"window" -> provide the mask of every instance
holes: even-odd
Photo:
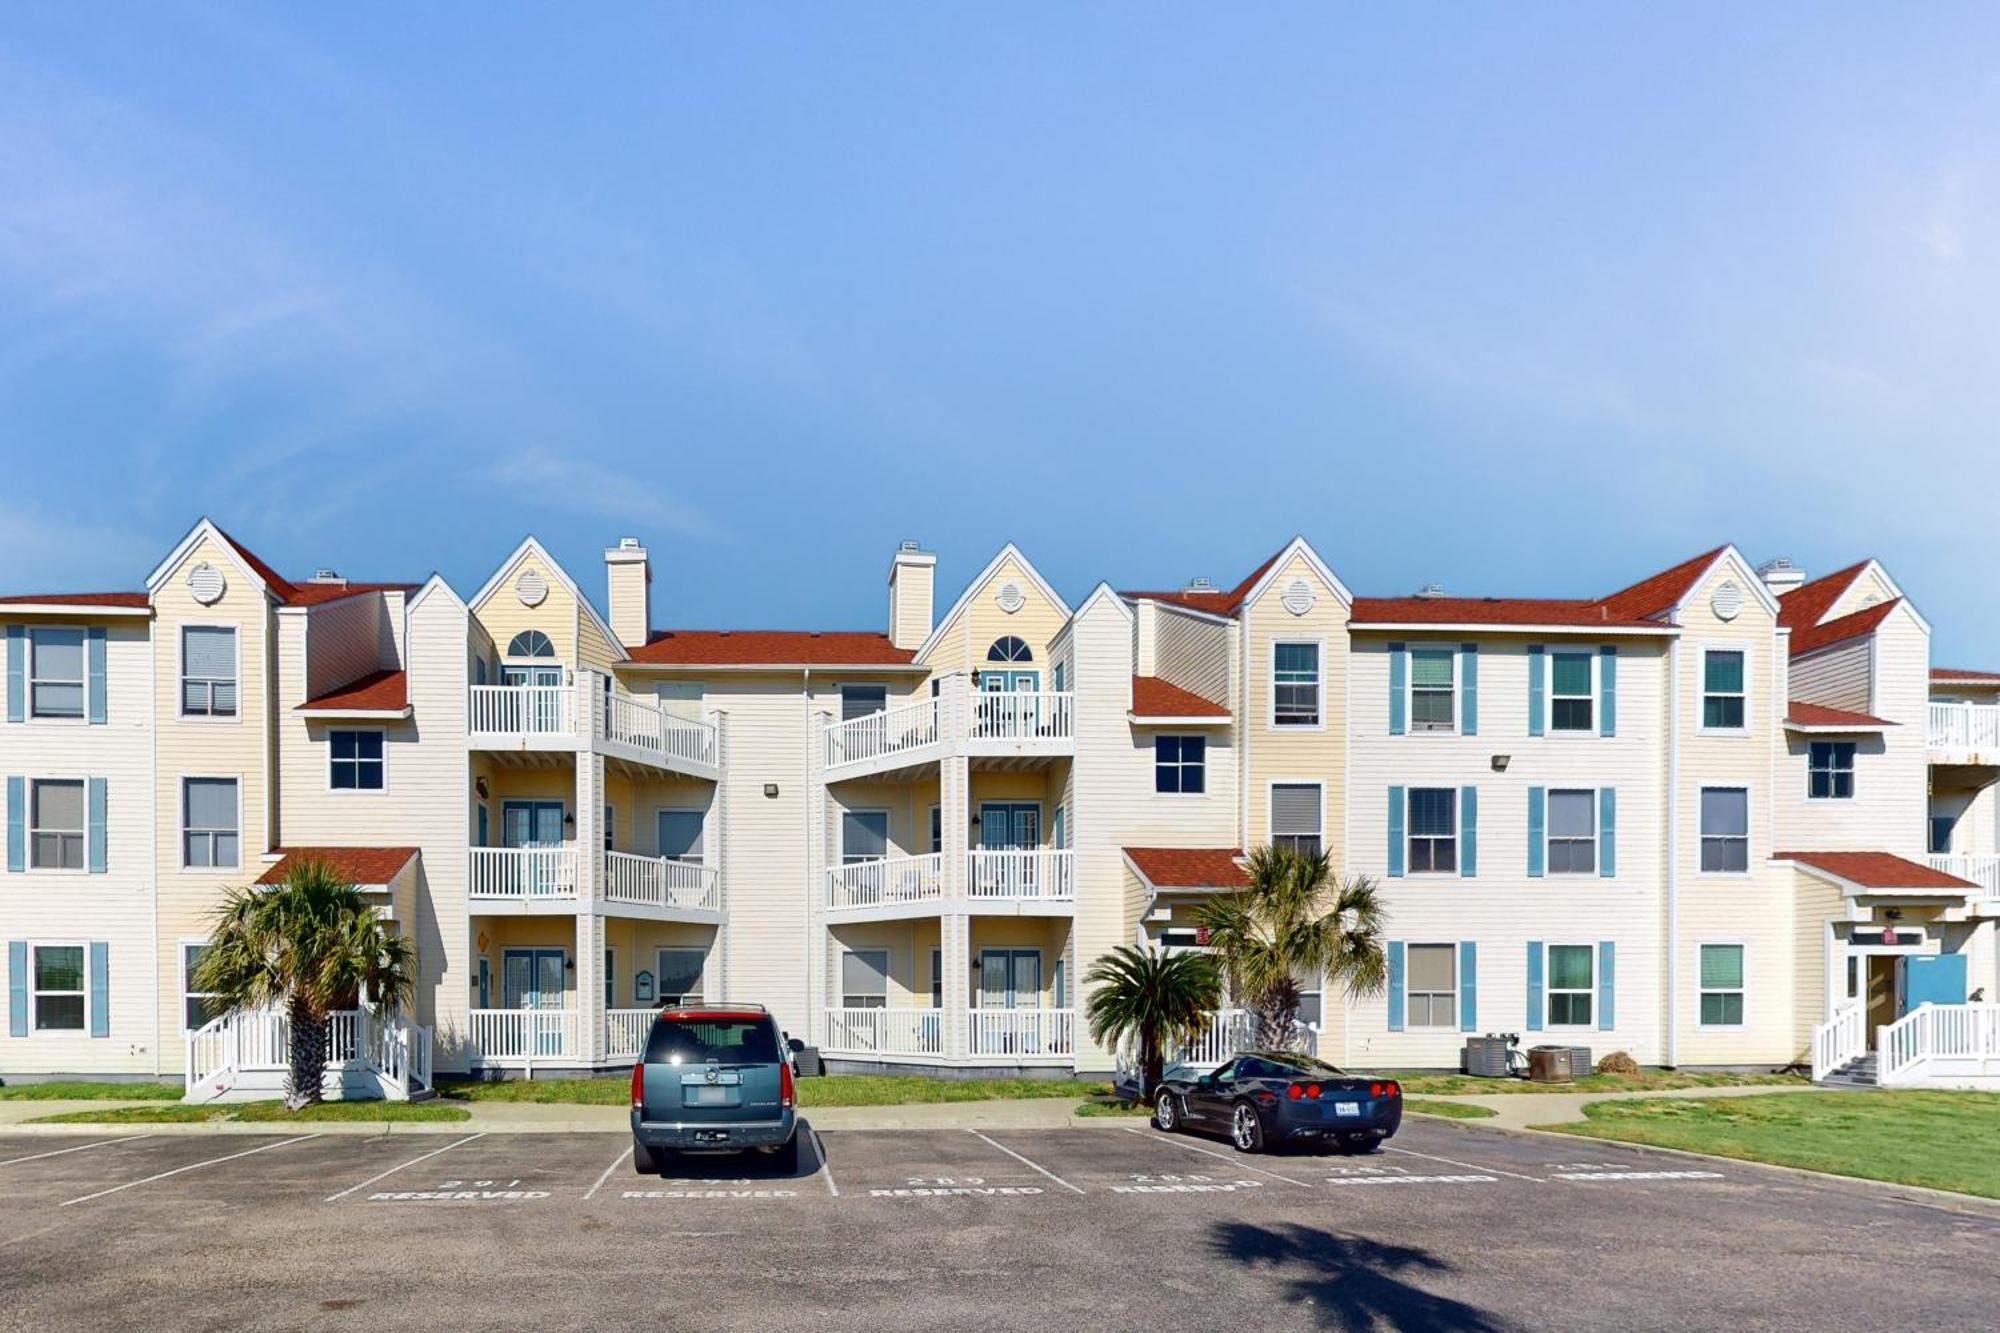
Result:
[[[1449,649],[1412,649],[1410,653],[1410,730],[1414,732],[1448,732],[1456,730],[1455,689],[1456,653]]]
[[[693,864],[704,863],[704,815],[701,810],[659,810],[657,817],[658,854],[665,858]]]
[[[1457,1026],[1456,946],[1451,944],[1412,944],[1407,947],[1406,976],[1406,1026],[1410,1028],[1452,1028]]]
[[[1197,735],[1181,736],[1161,735],[1155,737],[1156,793],[1198,794],[1205,791],[1205,737]]]
[[[932,805],[929,810],[929,842],[928,849],[932,854],[942,853],[942,826],[941,805]]]
[[[1706,1027],[1741,1027],[1744,1023],[1744,947],[1739,944],[1703,944],[1699,946],[1700,1025]]]
[[[189,778],[183,782],[183,866],[191,868],[236,868],[239,864],[238,785],[237,779]]]
[[[1457,791],[1450,788],[1433,789],[1413,788],[1408,792],[1409,846],[1409,871],[1413,874],[1436,873],[1456,873],[1456,839]]]
[[[1032,650],[1020,637],[1009,635],[997,639],[989,648],[986,659],[991,662],[1028,662],[1033,660]]]
[[[1739,650],[1706,650],[1704,655],[1703,705],[1702,728],[1712,730],[1740,730],[1746,726],[1745,653]]]
[[[74,780],[37,780],[32,783],[30,805],[30,831],[31,867],[37,869],[80,870],[84,868],[85,830],[85,783]]]
[[[886,1008],[888,987],[888,952],[880,949],[847,950],[842,957],[842,1007],[850,1009],[873,1009]]]
[[[539,630],[529,629],[517,634],[509,643],[506,653],[508,657],[547,658],[555,656],[553,644],[547,635]]]
[[[616,1008],[616,959],[614,950],[608,947],[604,952],[604,965],[603,980],[605,1009],[610,1010]]]
[[[1951,850],[1952,838],[1957,818],[1955,815],[1932,815],[1929,820],[1929,834],[1928,851],[1933,854],[1949,854]]]
[[[30,709],[32,717],[83,718],[85,711],[85,674],[84,631],[79,628],[51,628],[30,628],[27,632],[29,656],[28,666]]]
[[[334,730],[329,733],[331,761],[330,786],[335,790],[381,791],[385,786],[384,733],[379,730]]]
[[[942,950],[933,948],[930,952],[930,987],[931,1007],[936,1008],[943,1008],[943,983]]]
[[[886,811],[844,811],[842,817],[841,831],[842,835],[841,854],[843,864],[884,859],[888,853],[888,815]]]
[[[1277,643],[1273,650],[1273,726],[1317,727],[1320,723],[1320,691],[1319,644],[1313,643]]]
[[[237,715],[237,648],[235,628],[224,626],[185,626],[182,631],[182,714],[188,716],[233,717]]]
[[[1052,667],[1052,688],[1056,693],[1067,692],[1067,662],[1058,660]]]
[[[1550,945],[1547,949],[1548,972],[1547,1021],[1549,1027],[1582,1027],[1591,1025],[1594,982],[1594,949],[1588,945]]]
[[[840,687],[841,705],[841,720],[846,721],[885,712],[887,707],[887,687],[883,685],[863,685],[845,684]]]
[[[184,1029],[189,1032],[197,1031],[226,1011],[214,993],[196,990],[194,982],[195,971],[207,947],[206,943],[183,943],[181,947],[182,963],[181,977]]]
[[[1322,814],[1321,788],[1319,784],[1299,784],[1277,783],[1271,787],[1269,823],[1271,845],[1307,853],[1317,853],[1321,850]]]
[[[1595,824],[1597,796],[1593,790],[1551,790],[1547,796],[1547,868],[1549,874],[1593,874],[1596,870],[1596,847]]]
[[[1297,1022],[1317,1030],[1322,1022],[1323,1006],[1323,984],[1321,975],[1316,972],[1294,974],[1300,988],[1299,1006],[1296,1015]]]
[[[1856,742],[1813,741],[1809,745],[1809,799],[1849,799],[1853,797]]]
[[[1749,855],[1748,820],[1748,791],[1744,788],[1702,788],[1700,794],[1700,868],[1703,873],[1742,873],[1747,871]]]
[[[703,976],[705,953],[701,948],[662,948],[657,951],[657,1002],[664,1007],[700,1003],[704,998]]]
[[[84,947],[80,945],[38,945],[33,948],[32,976],[33,1031],[83,1031],[86,1026],[86,1009]]]
[[[1590,732],[1594,727],[1593,654],[1558,652],[1550,654],[1551,696],[1549,730],[1559,732]]]
[[[615,851],[615,806],[608,803],[603,807],[603,849],[607,852]]]

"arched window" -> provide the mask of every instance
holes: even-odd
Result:
[[[520,658],[543,658],[555,656],[553,645],[547,635],[538,630],[530,629],[517,634],[508,645],[506,656]]]
[[[1020,637],[1009,635],[996,640],[988,649],[987,660],[993,662],[1028,662],[1033,660],[1032,650]]]

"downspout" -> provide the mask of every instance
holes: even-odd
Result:
[[[806,885],[805,910],[802,914],[805,937],[805,975],[807,980],[806,1045],[817,1046],[819,1004],[815,1002],[814,974],[815,936],[813,822],[812,813],[815,797],[813,775],[813,719],[811,697],[811,668],[807,667],[802,670],[801,696],[804,725],[802,824],[802,840]],[[823,981],[820,990],[823,998]]]
[[[1680,745],[1680,640],[1678,635],[1669,641],[1669,728],[1666,816],[1666,937],[1664,951],[1665,1033],[1664,1063],[1669,1067],[1678,1067],[1677,970],[1679,859],[1678,824]]]
[[[1251,776],[1250,745],[1252,726],[1248,711],[1250,699],[1249,670],[1249,651],[1247,622],[1240,611],[1236,626],[1239,650],[1238,689],[1239,703],[1236,719],[1239,747],[1238,779],[1239,793],[1239,846],[1247,852],[1250,846],[1248,834],[1248,813]]]

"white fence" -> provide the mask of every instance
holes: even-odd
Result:
[[[573,846],[530,848],[469,848],[468,896],[473,899],[506,900],[514,901],[574,898],[577,894],[577,860]]]
[[[975,1058],[998,1059],[1031,1059],[1074,1056],[1075,1051],[1076,1010],[1071,1009],[973,1009],[968,1011],[968,1053]]]
[[[614,692],[601,695],[604,703],[599,735],[604,739],[645,751],[649,757],[711,767],[717,762],[716,728],[710,722],[676,716],[653,704]]]
[[[1933,869],[1965,879],[1979,885],[1985,898],[2000,898],[2000,854],[1933,854],[1928,857],[1929,864]]]
[[[934,744],[942,739],[940,698],[930,697],[916,703],[900,705],[882,712],[828,724],[825,729],[825,765],[830,768],[892,755]]]
[[[612,1009],[605,1012],[605,1054],[607,1059],[635,1059],[641,1054],[659,1009]]]
[[[327,1055],[322,1095],[354,1096],[358,1087],[392,1099],[407,1099],[414,1090],[431,1086],[432,1032],[400,1016],[361,1009],[329,1013]],[[230,1095],[248,1076],[267,1089],[279,1087],[290,1069],[290,1016],[279,1008],[223,1014],[187,1036],[185,1055],[186,1101],[203,1102]]]
[[[642,856],[618,852],[605,852],[604,898],[606,902],[719,911],[720,903],[719,879],[715,867],[671,858]]]
[[[1256,1015],[1250,1009],[1226,1008],[1210,1012],[1203,1028],[1190,1040],[1163,1052],[1165,1068],[1182,1065],[1199,1070],[1212,1069],[1242,1051],[1253,1048],[1258,1040]],[[1309,1025],[1295,1021],[1286,1045],[1288,1049],[1309,1054],[1317,1053],[1318,1032]],[[1129,1074],[1138,1070],[1137,1044],[1127,1040],[1115,1054],[1115,1066],[1120,1073]]]
[[[536,1008],[532,1009],[471,1009],[468,1052],[476,1064],[517,1064],[531,1068],[536,1063],[577,1059],[579,1053],[577,1012],[573,1010]]]
[[[1001,850],[975,849],[968,853],[968,897],[980,900],[1039,900],[1065,902],[1074,900],[1074,852],[1070,850]]]
[[[940,1057],[943,1053],[943,1011],[939,1009],[833,1008],[826,1010],[827,1033],[826,1050],[844,1054]]]
[[[471,687],[468,724],[470,733],[533,736],[570,736],[576,731],[573,711],[574,687],[565,685],[477,685]]]
[[[1896,1022],[1877,1029],[1878,1083],[1884,1086],[1938,1085],[1972,1087],[2000,1087],[2000,1003],[1948,1005],[1924,1004]]]
[[[1815,1027],[1812,1035],[1811,1058],[1811,1078],[1817,1082],[1861,1056],[1866,1048],[1866,1009],[1859,1001],[1849,1001],[1842,1006],[1831,1020]]]
[[[857,862],[827,870],[829,910],[854,909],[941,899],[944,891],[944,859],[941,852],[917,857],[897,857]]]
[[[1965,750],[1989,752],[2000,751],[2000,705],[1932,702],[1929,706],[1929,744],[1932,749]]]
[[[1068,692],[981,692],[972,694],[970,707],[969,738],[974,740],[1001,741],[1057,740],[1074,738],[1074,695]]]

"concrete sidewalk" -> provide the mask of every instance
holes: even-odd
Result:
[[[1791,1092],[1824,1092],[1841,1091],[1810,1084],[1796,1084],[1576,1093],[1541,1092],[1509,1094],[1418,1096],[1414,1099],[1479,1106],[1494,1111],[1494,1117],[1455,1121],[1468,1126],[1513,1129],[1584,1121],[1584,1106],[1594,1102],[1664,1098],[1677,1099],[1717,1099]]]

